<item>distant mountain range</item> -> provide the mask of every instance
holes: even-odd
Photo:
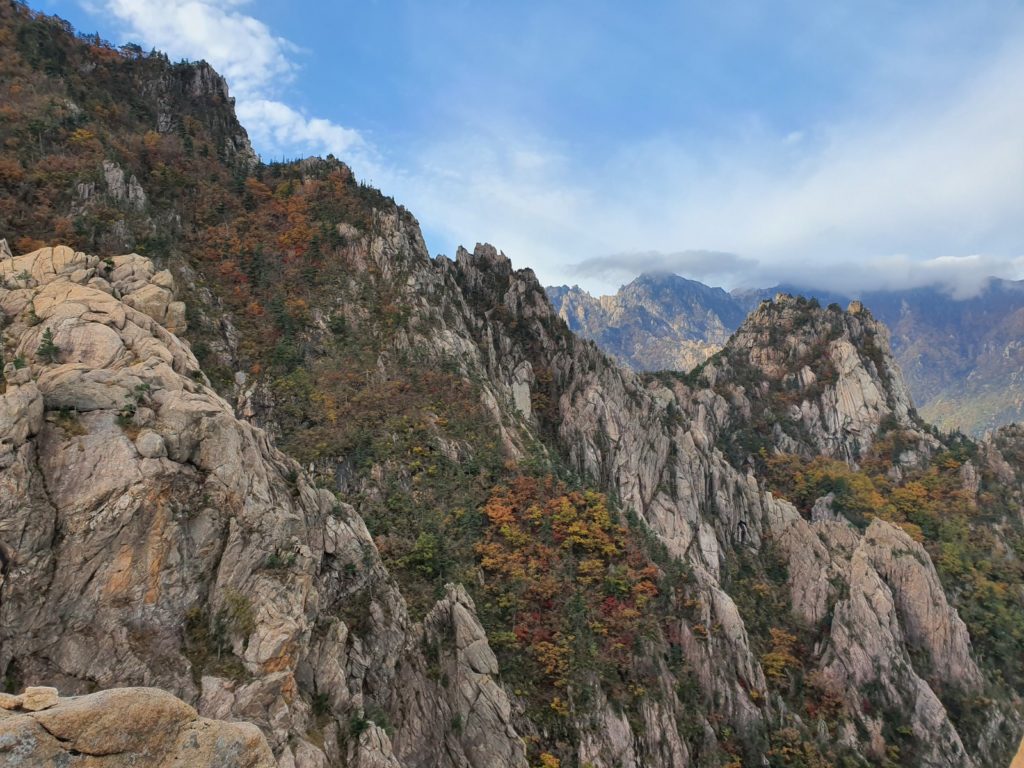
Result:
[[[749,313],[745,303],[720,288],[716,288],[669,273],[648,273],[640,276],[611,296],[594,297],[577,286],[546,288],[552,304],[573,331],[598,343],[603,349],[634,369],[644,371],[669,369],[688,370],[698,365],[720,349]]]
[[[854,298],[860,299],[892,332],[892,346],[921,414],[929,421],[945,428],[980,434],[988,428],[1024,419],[1024,281],[991,280],[981,293],[969,299],[956,299],[939,288],[868,292],[857,297],[791,285],[729,292],[669,273],[643,274],[611,296],[595,297],[577,287],[558,286],[546,289],[552,302],[572,330],[597,342],[604,350],[635,370],[689,370],[717,352],[759,302],[781,292],[816,298],[823,305],[837,303],[845,306]]]

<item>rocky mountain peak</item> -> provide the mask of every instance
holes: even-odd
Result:
[[[548,288],[548,295],[556,311],[574,332],[594,341],[620,361],[637,370],[687,370],[704,361],[724,344],[730,333],[743,319],[744,313],[726,291],[666,272],[649,272],[641,275],[613,295],[594,297],[577,286]]]
[[[200,61],[192,64],[189,92],[192,97],[211,97],[221,99],[226,103],[234,104],[229,93],[228,81],[222,76],[206,61]]]
[[[540,319],[547,323],[556,320],[551,305],[533,270],[528,268],[514,269],[509,258],[490,244],[477,244],[472,253],[460,247],[457,252],[455,264],[456,279],[470,303],[485,312],[501,307],[497,319],[510,325]]]
[[[917,431],[919,425],[909,391],[890,350],[888,330],[857,300],[844,311],[836,303],[823,308],[816,300],[780,293],[772,300],[762,301],[731,338],[722,353],[711,359],[699,375],[702,380],[713,386],[729,385],[759,415],[773,425],[775,447],[788,452],[841,457],[854,462],[882,430],[895,428],[913,431],[924,443],[929,440]]]
[[[773,300],[763,301],[743,322],[727,343],[727,351],[743,352],[769,379],[781,379],[788,373],[799,373],[796,364],[823,361],[823,355],[834,342],[845,342],[859,348],[865,365],[873,368],[873,375],[879,378],[892,378],[899,372],[889,347],[888,330],[858,301],[853,301],[845,312],[836,303],[823,308],[816,300],[788,294],[777,294]],[[910,397],[904,384],[895,380],[891,383],[901,389],[893,395]]]

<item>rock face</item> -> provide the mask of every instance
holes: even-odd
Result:
[[[280,765],[337,765],[344,749],[352,765],[402,764],[406,755],[432,755],[433,765],[525,766],[523,748],[510,719],[510,702],[495,681],[497,666],[467,596],[457,590],[439,604],[424,627],[413,624],[361,520],[329,492],[310,487],[296,465],[273,448],[262,431],[236,419],[230,406],[209,388],[188,347],[164,327],[174,302],[173,281],[136,254],[110,261],[55,247],[0,263],[6,354],[14,359],[0,404],[3,456],[0,478],[0,541],[8,555],[0,593],[0,669],[27,682],[48,682],[72,693],[116,685],[158,686],[196,704],[203,715],[251,721],[264,730]],[[457,686],[447,691],[427,678],[422,637],[433,636]],[[370,723],[356,734],[350,725],[371,703],[391,713],[403,736],[393,748],[386,732]],[[436,754],[435,731],[424,724],[458,712],[466,727],[444,754]],[[11,726],[32,733],[49,723],[21,718]],[[198,737],[212,726],[197,721],[185,729]],[[181,723],[196,719],[193,711],[181,703]],[[93,699],[63,707],[73,714]],[[201,737],[197,749],[214,748]]]
[[[263,734],[252,724],[222,722],[199,717],[194,709],[168,693],[154,688],[122,688],[82,696],[57,699],[55,689],[44,707],[30,705],[30,689],[26,693],[20,709],[0,709],[0,756],[10,768],[50,765],[86,765],[106,768],[194,766],[198,768],[274,768],[275,762]]]
[[[915,449],[924,454],[937,443],[932,436],[921,431],[908,389],[890,352],[887,329],[856,301],[846,313],[834,306],[822,311],[815,302],[783,294],[761,304],[738,329],[724,352],[707,363],[697,380],[724,393],[737,405],[741,420],[760,417],[771,425],[776,448],[793,453],[833,456],[855,463],[860,454],[867,451],[884,425],[905,430]]]
[[[844,706],[866,738],[857,749],[864,755],[885,749],[875,705],[903,711],[925,765],[970,765],[986,748],[965,745],[935,691],[955,687],[966,692],[979,691],[981,677],[964,623],[949,605],[927,553],[901,530],[878,519],[861,533],[840,516],[811,523],[787,503],[764,492],[752,473],[739,471],[715,448],[762,410],[777,406],[775,392],[793,393],[781,418],[793,421],[794,429],[775,433],[774,443],[784,450],[838,457],[853,463],[885,428],[895,425],[909,441],[908,463],[937,449],[934,437],[918,428],[908,392],[890,355],[885,329],[857,304],[848,311],[824,310],[786,295],[760,306],[722,353],[702,370],[707,390],[647,383],[609,364],[595,349],[558,335],[552,312],[533,290],[530,271],[514,272],[493,249],[479,246],[474,254],[459,253],[456,277],[472,308],[504,306],[509,314],[530,325],[530,337],[544,339],[542,354],[517,345],[511,330],[494,323],[472,329],[484,348],[489,381],[513,381],[512,371],[528,360],[533,370],[550,370],[559,401],[555,423],[572,467],[612,488],[626,507],[636,510],[672,553],[691,566],[701,627],[720,626],[719,633],[698,638],[686,622],[678,627],[687,661],[719,713],[740,732],[756,731],[775,715],[773,706],[754,705],[750,691],[766,689],[759,660],[726,584],[726,575],[735,559],[775,546],[786,561],[792,611],[825,635],[816,652],[822,684],[838,691],[877,688],[876,704],[850,694]],[[584,755],[615,754],[639,735],[627,724],[609,720],[598,731],[621,735]],[[635,758],[663,765],[650,752]],[[859,739],[845,736],[852,747]]]

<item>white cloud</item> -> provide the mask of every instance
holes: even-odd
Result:
[[[106,0],[104,8],[128,27],[128,34],[175,57],[206,60],[227,78],[235,95],[240,99],[247,99],[271,91],[292,77],[296,68],[289,56],[297,49],[286,40],[273,34],[264,23],[237,10],[245,3],[234,0],[219,3],[208,0]]]
[[[669,272],[708,283],[735,282],[737,277],[759,267],[756,261],[733,253],[705,250],[690,250],[671,253],[652,251],[622,253],[590,258],[568,267],[581,278],[597,278],[615,280],[631,278],[639,273]]]
[[[238,102],[237,114],[256,146],[281,148],[291,151],[302,150],[308,153],[332,154],[341,157],[356,151],[364,145],[364,141],[357,131],[343,127],[322,118],[308,118],[282,102],[268,99],[252,99]]]
[[[315,154],[348,154],[365,145],[358,132],[321,118],[307,116],[276,98],[286,84],[294,79],[299,69],[292,57],[300,50],[289,41],[273,34],[267,25],[242,10],[244,0],[106,0],[103,8],[125,25],[127,36],[168,53],[172,58],[205,59],[225,77],[236,100],[238,116],[252,137],[257,149],[275,156],[291,156],[300,151]]]
[[[927,287],[938,287],[957,299],[965,299],[977,295],[986,285],[992,275],[1015,279],[1024,276],[1024,257],[1002,258],[974,254],[966,256],[943,256],[921,260],[915,260],[903,255],[855,262],[842,262],[828,265],[808,264],[797,270],[773,268],[763,274],[773,276],[774,281],[803,287],[823,289],[854,296],[876,290],[897,290]]]

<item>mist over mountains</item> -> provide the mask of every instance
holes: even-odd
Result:
[[[594,297],[577,287],[559,286],[546,289],[554,305],[571,329],[598,343],[604,350],[637,371],[690,370],[717,352],[759,302],[780,293],[815,297],[823,306],[834,303],[844,306],[857,297],[891,330],[893,348],[921,414],[929,421],[942,427],[979,434],[990,428],[1021,419],[1024,402],[1024,356],[1020,340],[1024,324],[1024,282],[993,278],[972,281],[983,286],[971,296],[962,299],[945,284],[897,290],[877,290],[846,293],[788,284],[762,289],[726,291],[664,271],[643,273],[612,296]]]

